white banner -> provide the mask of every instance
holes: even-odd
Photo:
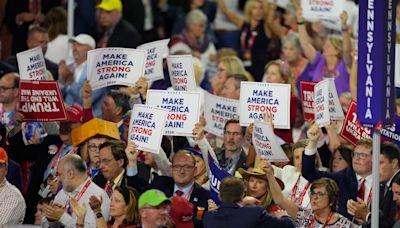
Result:
[[[200,109],[200,92],[184,91],[176,91],[154,90],[148,90],[147,95],[146,104],[150,106],[154,106],[166,109],[170,110],[169,111],[165,125],[164,133],[165,135],[184,136],[192,136],[192,131],[195,125],[199,121]]]
[[[257,154],[258,155],[263,158],[266,158],[272,162],[285,162],[289,161],[281,146],[276,142],[276,137],[270,124],[264,122],[256,121],[254,123],[254,127],[253,131],[252,140],[254,146]]]
[[[136,145],[138,150],[142,150],[148,152],[155,153],[159,153],[159,149],[161,145],[161,142],[166,119],[167,118],[168,110],[160,108],[143,105],[139,104],[135,104],[133,108],[130,121],[129,134],[129,140],[134,142]]]
[[[333,18],[338,19],[344,8],[345,1],[343,0],[301,0],[301,5],[303,12],[303,17],[307,19],[309,18],[314,19],[326,19]]]
[[[88,52],[88,78],[92,87],[94,90],[113,85],[119,85],[134,86],[138,78],[143,75],[144,71],[145,59],[147,54],[145,50],[139,50],[124,48],[102,48],[100,49],[95,49]]]
[[[315,85],[314,89],[315,101],[314,99],[315,116],[315,120],[317,124],[321,127],[326,126],[330,124],[329,105],[329,80],[323,80]]]
[[[195,78],[194,73],[192,55],[172,55],[167,57],[168,69],[172,85],[174,90],[185,91],[191,91],[195,90],[196,86]]]
[[[151,81],[155,81],[164,78],[163,69],[163,55],[168,48],[169,39],[162,39],[164,40],[160,40],[144,44],[137,47],[137,49],[141,50],[145,50],[147,54],[144,74],[145,78]]]
[[[395,64],[395,87],[400,87],[400,64]],[[395,51],[395,62],[398,63],[400,62],[400,44],[396,44]]]
[[[30,49],[26,51],[22,52],[16,54],[18,65],[20,77],[21,80],[47,80],[46,67],[44,58],[41,46],[38,46],[38,47]]]
[[[339,120],[343,120],[344,118],[344,113],[338,97],[336,88],[335,83],[333,78],[325,79],[325,80],[329,80],[329,111],[330,119]]]
[[[264,119],[264,113],[269,112],[273,115],[273,122],[276,129],[290,129],[290,84],[271,83],[251,82],[241,82],[240,95],[240,124],[243,126],[247,126],[255,120],[260,120]]]
[[[225,123],[231,119],[238,119],[239,115],[239,101],[232,99],[221,97],[206,93],[205,98],[204,112],[206,123],[205,130],[211,133],[220,137],[223,137]]]

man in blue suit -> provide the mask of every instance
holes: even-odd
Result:
[[[292,220],[287,215],[280,218],[274,217],[268,214],[264,208],[258,207],[248,207],[240,205],[244,197],[245,187],[243,181],[235,177],[231,176],[224,179],[220,185],[220,197],[222,204],[218,209],[207,212],[204,217],[204,227],[207,228],[233,227],[238,228],[245,228],[250,227],[254,228],[259,227],[276,227],[285,228],[294,227]]]
[[[357,197],[364,201],[368,206],[371,202],[372,176],[372,140],[364,138],[358,141],[356,146],[352,155],[352,164],[353,168],[349,167],[341,171],[332,173],[317,170],[315,163],[317,148],[317,144],[320,137],[322,137],[322,133],[316,123],[309,128],[307,132],[308,144],[302,157],[302,175],[310,182],[311,182],[322,177],[327,177],[335,180],[340,190],[339,207],[338,212],[351,220],[352,216],[347,212],[347,201],[351,199],[357,202]]]

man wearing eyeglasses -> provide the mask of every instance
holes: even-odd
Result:
[[[14,122],[12,121],[12,117],[15,111],[16,105],[18,101],[19,91],[18,92],[19,82],[19,75],[16,73],[9,73],[5,75],[0,79],[0,102],[1,106],[0,109],[0,113],[1,123],[8,129],[12,128],[14,126]]]
[[[372,197],[371,191],[372,187],[372,140],[363,138],[364,139],[359,140],[352,155],[352,167],[348,167],[341,171],[332,173],[317,170],[315,163],[318,141],[322,133],[316,123],[307,130],[308,144],[302,157],[302,174],[307,180],[311,182],[322,177],[326,177],[334,179],[338,185],[340,192],[339,205],[338,212],[351,220],[353,216],[348,211],[347,204],[348,200],[352,200],[357,201],[358,197],[360,201],[364,201],[368,205],[370,204]]]
[[[167,197],[180,196],[185,198],[194,205],[193,217],[192,219],[195,227],[203,227],[202,220],[203,213],[208,210],[208,204],[207,202],[210,197],[210,193],[195,182],[196,161],[193,155],[189,153],[181,151],[178,151],[174,156],[172,162],[171,169],[172,167],[172,177],[162,176],[155,177],[152,183],[152,188],[158,189],[164,192]]]
[[[222,168],[226,171],[233,175],[237,169],[241,168],[246,169],[246,154],[243,149],[244,138],[245,132],[245,128],[241,127],[238,120],[233,119],[226,122],[224,129],[224,149],[216,154],[219,163]]]

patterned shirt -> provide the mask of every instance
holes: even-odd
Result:
[[[0,184],[0,226],[8,224],[22,224],[25,214],[26,205],[23,197],[19,190],[5,179]]]
[[[302,208],[300,207],[297,214],[295,222],[295,227],[302,228],[307,228],[311,227],[311,221],[313,220],[314,214],[311,209]],[[314,220],[314,228],[356,228],[361,227],[353,223],[349,220],[343,216],[339,214],[339,218],[335,223],[326,225],[326,226],[319,221],[315,219]]]

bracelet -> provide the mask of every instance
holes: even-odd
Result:
[[[79,228],[83,228],[84,226],[84,224],[82,224],[76,223],[76,227]]]
[[[99,212],[95,212],[96,218],[102,218],[103,216],[101,211],[97,211]]]
[[[300,21],[297,21],[297,25],[302,25],[306,22],[303,21],[299,22]]]
[[[341,31],[343,32],[347,32],[348,31],[348,27],[347,26],[343,26],[345,27],[342,27]]]

